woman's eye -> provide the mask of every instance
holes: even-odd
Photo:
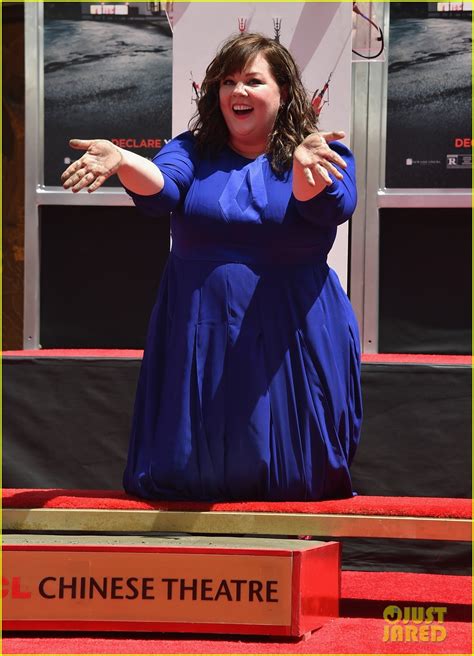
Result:
[[[227,80],[223,80],[221,84],[224,86],[230,85],[234,84],[233,80],[229,79],[225,79]]]
[[[249,81],[251,85],[259,85],[263,83],[260,79],[254,78]]]

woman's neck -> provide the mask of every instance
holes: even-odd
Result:
[[[266,152],[266,144],[258,144],[254,143],[248,144],[244,142],[238,141],[231,139],[228,144],[232,150],[233,150],[244,157],[250,159],[255,159]]]

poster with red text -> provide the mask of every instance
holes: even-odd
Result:
[[[44,87],[44,185],[49,186],[60,186],[60,176],[69,163],[80,156],[80,152],[71,149],[67,142],[72,138],[90,139],[104,138],[146,157],[151,157],[171,138],[172,34],[164,3],[125,2],[107,3],[44,3],[43,83]],[[110,186],[118,186],[117,180],[113,178],[105,183]]]
[[[386,188],[470,188],[472,162],[471,139],[471,30],[472,18],[471,3],[404,3],[391,3],[387,100]]]

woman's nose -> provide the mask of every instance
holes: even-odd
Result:
[[[242,81],[238,81],[234,87],[233,93],[235,94],[242,95],[246,95],[247,93],[245,85]]]

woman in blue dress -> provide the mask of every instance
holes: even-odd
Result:
[[[354,161],[350,150],[337,140],[343,133],[320,134],[295,62],[285,47],[259,34],[243,34],[228,40],[208,67],[196,115],[189,131],[176,137],[161,150],[152,162],[103,140],[73,140],[70,145],[88,151],[62,175],[65,188],[93,191],[115,172],[138,207],[155,216],[172,211],[172,247],[150,323],[138,385],[124,487],[127,492],[147,499],[224,501],[241,500],[312,500],[347,497],[353,494],[349,468],[359,440],[361,420],[360,358],[358,330],[351,304],[326,260],[339,224],[349,219],[356,204]]]

